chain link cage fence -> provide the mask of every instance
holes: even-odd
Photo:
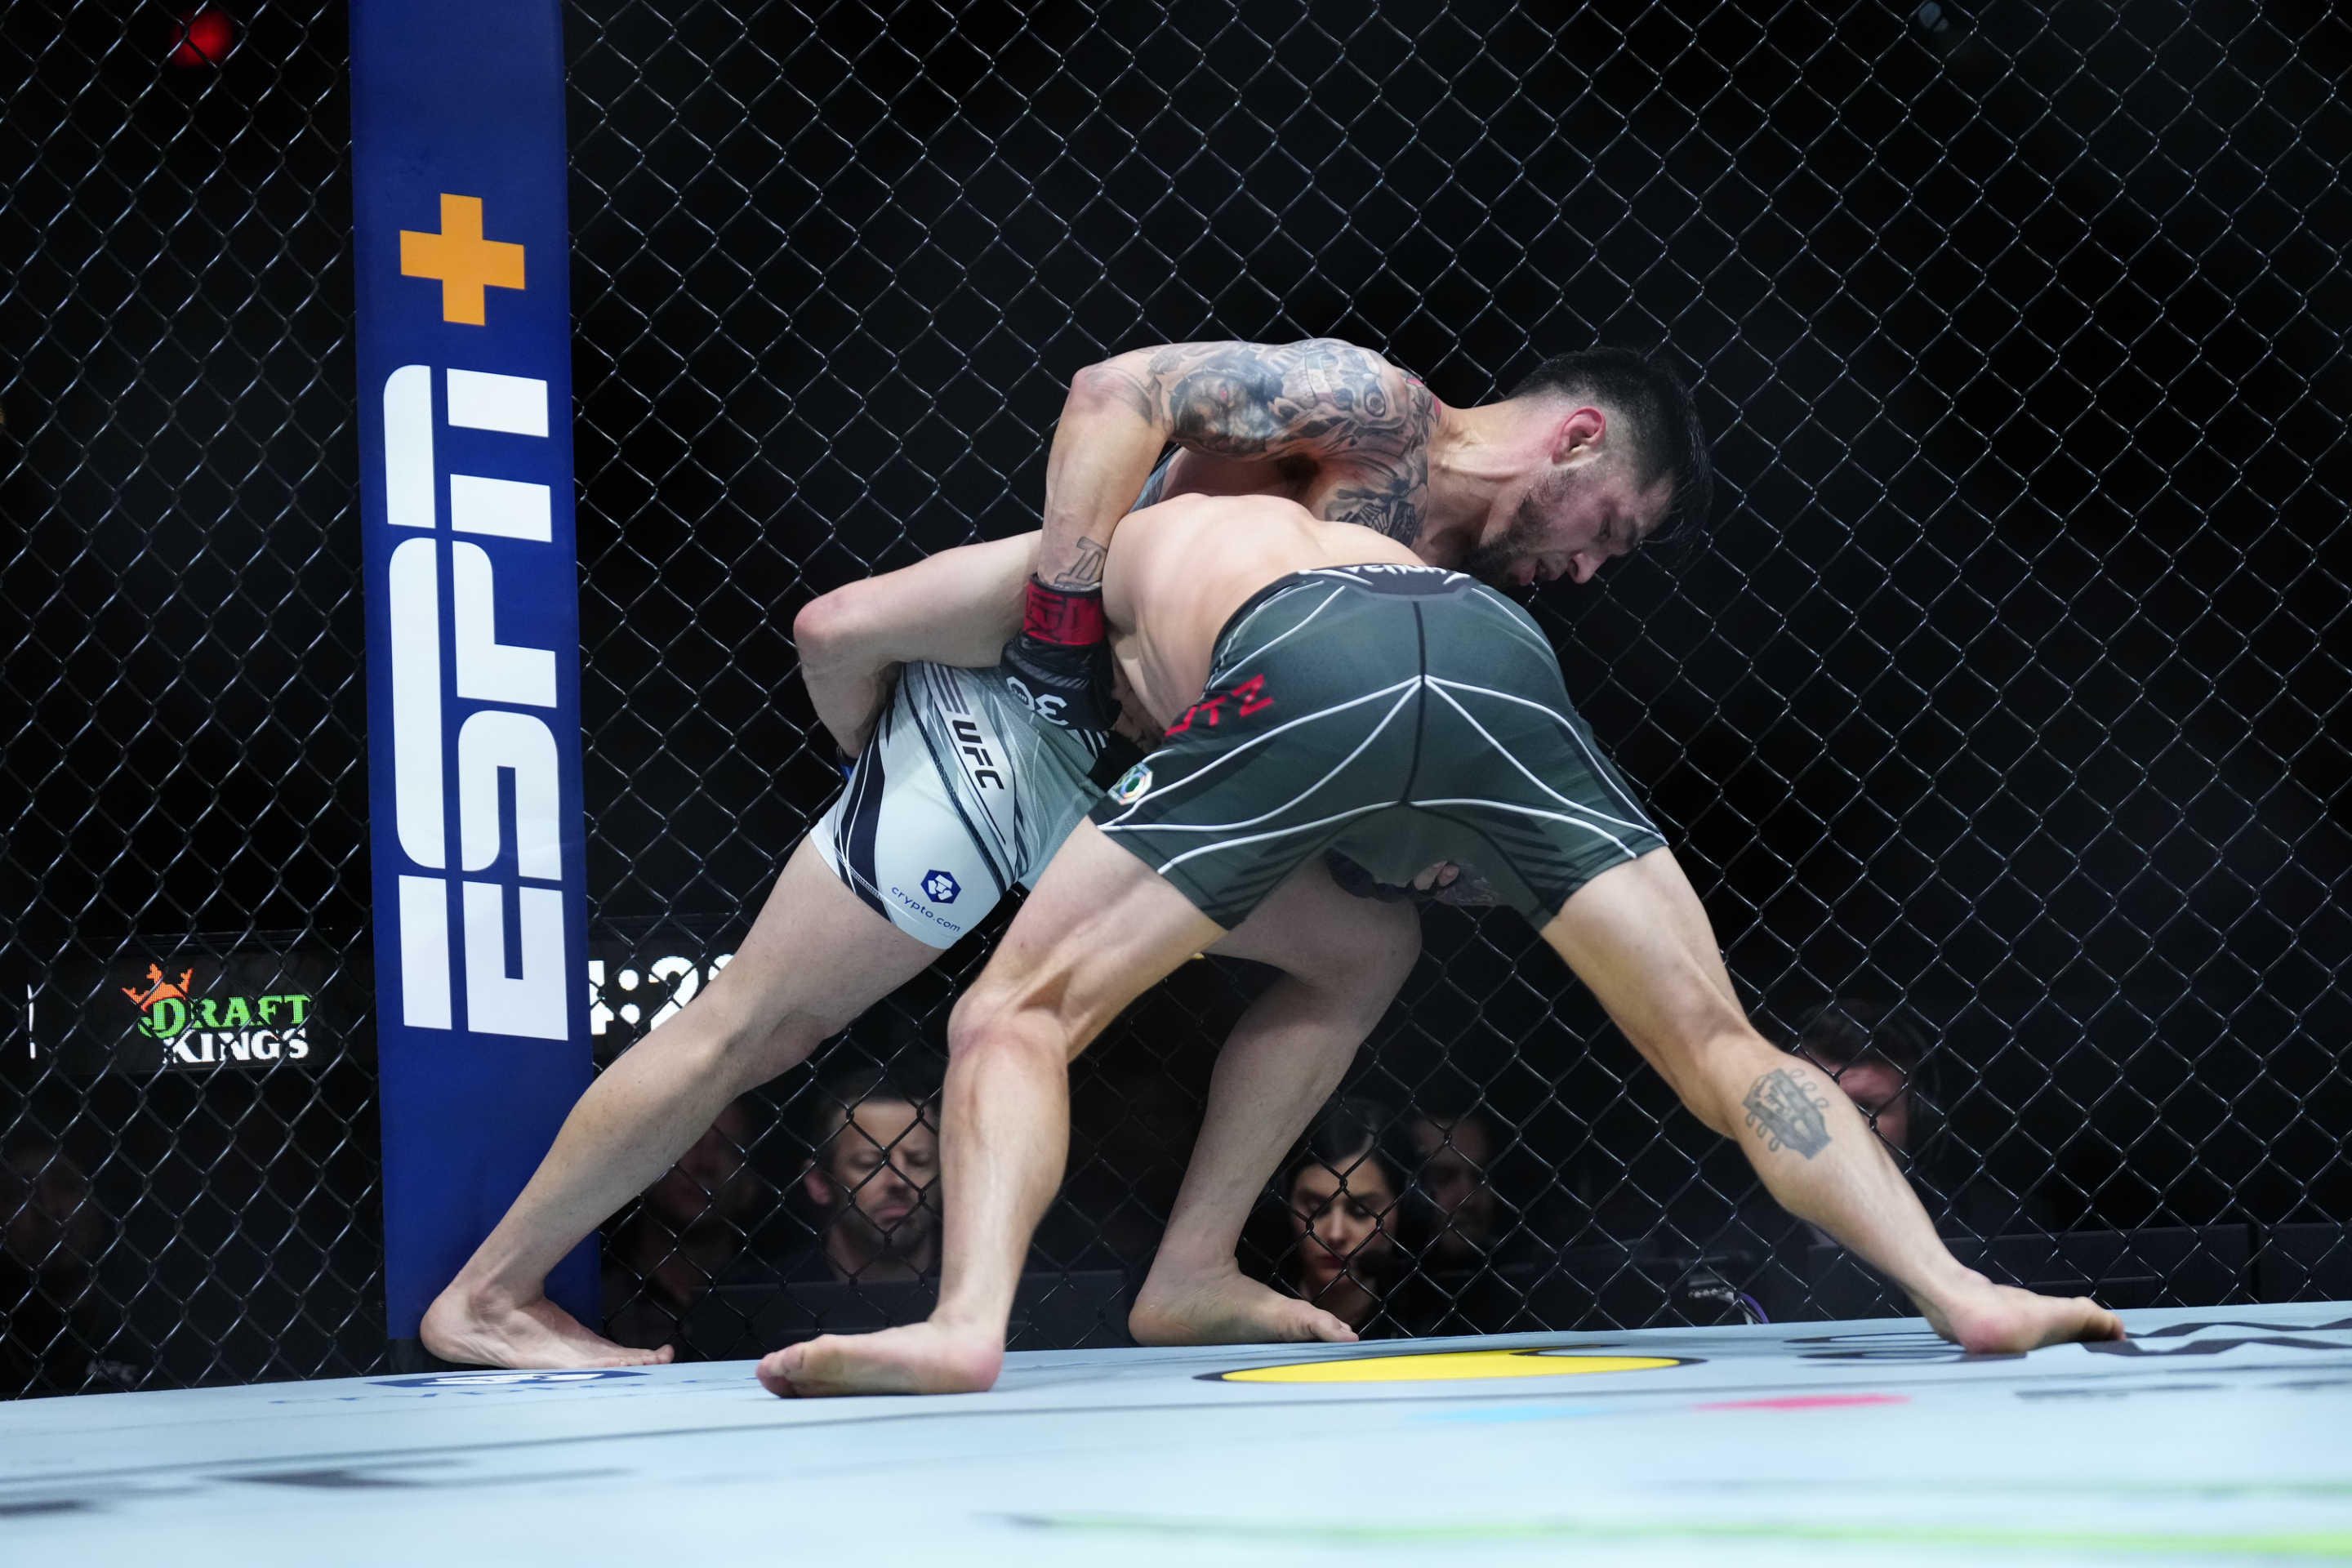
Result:
[[[952,544],[1034,527],[1046,439],[1076,369],[1151,341],[1342,337],[1382,351],[1456,405],[1495,399],[1541,356],[1600,341],[1665,348],[1697,384],[1722,481],[1707,549],[1674,570],[1637,557],[1538,602],[1581,709],[1671,832],[1759,1020],[1843,1075],[1964,1258],[2000,1278],[2138,1305],[2349,1297],[2345,537],[2350,28],[2314,1],[1535,6],[823,5],[593,0],[566,13],[595,1045],[607,1061],[707,984],[838,783],[794,673],[791,616],[815,594]],[[59,0],[9,8],[29,47],[6,68],[1,605],[8,1037],[0,1084],[0,1393],[363,1371],[383,1354],[368,985],[342,38],[333,7],[253,7],[217,51],[168,13]],[[1568,1329],[1906,1310],[1869,1272],[1769,1205],[1740,1159],[1694,1122],[1515,919],[1428,907],[1422,965],[1354,1068],[1332,1118],[1397,1200],[1360,1263],[1379,1299],[1368,1333]],[[824,1249],[861,1182],[921,1185],[946,1015],[1007,912],[802,1068],[742,1101],[604,1236],[609,1328],[720,1356],[920,1310],[923,1286],[836,1279]],[[1216,1047],[1260,980],[1213,959],[1146,995],[1074,1068],[1072,1163],[1016,1313],[1016,1345],[1113,1343],[1181,1173]],[[1302,1246],[1279,1178],[1245,1237],[1245,1268],[1292,1279]],[[893,1146],[888,1164],[847,1157],[846,1120]]]
[[[0,106],[0,974],[8,1019],[0,1083],[0,1394],[354,1373],[381,1358],[384,1340],[368,973],[361,602],[356,542],[346,73],[340,7],[261,8],[184,30],[168,7],[34,0],[7,6]]]

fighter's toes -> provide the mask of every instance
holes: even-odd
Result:
[[[2055,1298],[2009,1286],[1989,1286],[1962,1306],[1948,1312],[1948,1322],[1937,1323],[1940,1332],[1975,1353],[2017,1354],[2056,1344],[2121,1340],[2126,1334],[2117,1315],[2085,1298]]]
[[[1360,1337],[1356,1331],[1340,1319],[1327,1310],[1307,1306],[1307,1310],[1301,1316],[1300,1326],[1306,1331],[1296,1337],[1300,1340],[1328,1342],[1356,1342]]]
[[[1332,1313],[1233,1271],[1211,1277],[1149,1280],[1129,1318],[1130,1333],[1143,1345],[1176,1345],[1214,1343],[1350,1342],[1359,1338],[1353,1330]]]
[[[796,1397],[797,1392],[793,1381],[793,1373],[797,1363],[801,1347],[796,1345],[772,1352],[761,1359],[756,1369],[757,1379],[768,1392],[779,1397]]]
[[[782,1398],[982,1392],[993,1386],[1003,1359],[1001,1342],[927,1321],[867,1334],[825,1335],[771,1354],[761,1363],[757,1373],[762,1386]]]

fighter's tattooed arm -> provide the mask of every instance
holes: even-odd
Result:
[[[1356,522],[1408,542],[1420,531],[1427,506],[1428,445],[1436,426],[1439,405],[1424,386],[1370,352],[1328,338],[1284,345],[1220,342],[1176,344],[1129,352],[1085,369],[1074,381],[1049,461],[1040,577],[1052,587],[1080,590],[1098,584],[1108,541],[1168,444],[1218,457],[1284,465],[1309,464],[1333,472],[1319,510],[1328,520]]]
[[[1108,552],[1108,544],[1088,537],[1075,541],[1068,566],[1049,579],[1049,585],[1065,590],[1083,590],[1097,586],[1102,581]]]
[[[1429,440],[1436,423],[1437,401],[1423,386],[1375,354],[1339,340],[1320,339],[1284,345],[1219,342],[1170,345],[1113,359],[1100,368],[1121,378],[1137,412],[1181,447],[1216,456],[1275,461],[1301,458],[1345,468],[1349,482],[1337,489],[1323,512],[1328,520],[1356,522],[1407,542],[1417,534],[1426,502]]]

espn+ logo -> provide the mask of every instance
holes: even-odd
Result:
[[[528,602],[535,575],[558,573],[568,593],[574,564],[553,542],[553,495],[546,483],[449,471],[446,520],[436,458],[436,389],[446,426],[543,443],[550,437],[549,383],[541,379],[409,363],[392,372],[382,389],[386,517],[394,537],[386,577],[394,815],[401,858],[396,900],[403,1022],[413,1028],[456,1029],[457,966],[464,976],[465,1028],[475,1033],[564,1040],[570,1034],[562,885],[567,870],[560,825],[570,818],[551,715],[559,705],[555,652],[499,639],[499,605]],[[515,468],[537,467],[545,449],[514,446]],[[511,790],[511,843],[504,799]]]

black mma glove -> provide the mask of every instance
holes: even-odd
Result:
[[[1044,721],[1076,731],[1108,731],[1119,718],[1100,589],[1070,592],[1047,587],[1033,576],[1028,583],[1023,631],[1004,647],[998,669],[1010,695]]]

